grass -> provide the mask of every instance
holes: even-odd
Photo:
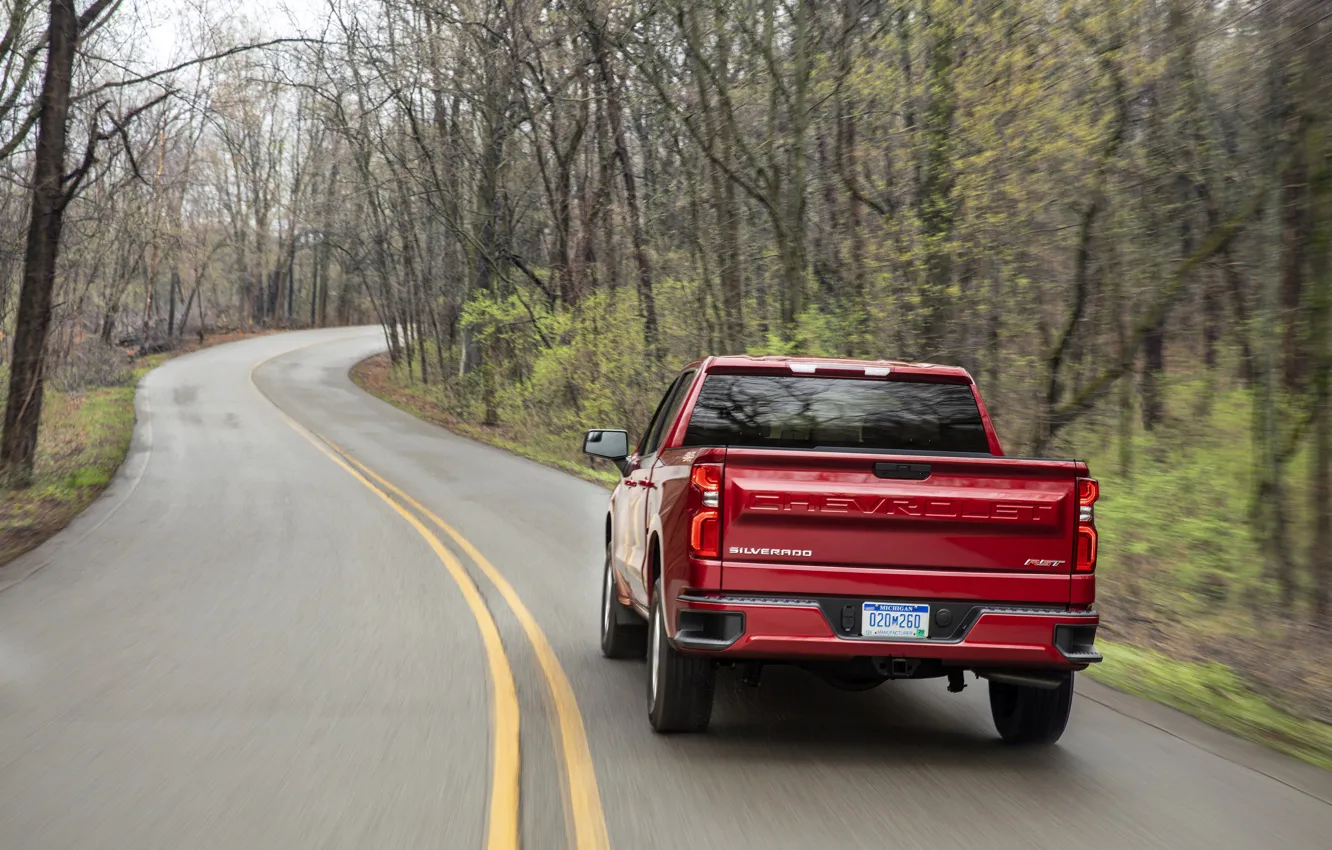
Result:
[[[44,400],[41,431],[32,487],[5,492],[0,498],[0,564],[6,563],[46,540],[91,503],[108,484],[128,451],[134,424],[134,385],[130,384],[77,393],[48,391]]]
[[[1248,519],[1252,457],[1249,431],[1252,412],[1246,392],[1218,388],[1203,380],[1179,379],[1169,387],[1166,420],[1152,432],[1145,432],[1135,417],[1125,453],[1112,422],[1091,422],[1070,434],[1058,453],[1085,458],[1103,486],[1096,517],[1102,540],[1097,582],[1105,662],[1090,669],[1090,676],[1118,689],[1166,704],[1223,729],[1327,768],[1332,762],[1332,636],[1303,622],[1297,612],[1281,611]],[[575,463],[576,437],[569,423],[550,425],[521,405],[510,406],[516,423],[485,428],[471,419],[476,410],[446,397],[440,385],[422,386],[382,355],[359,364],[351,374],[361,387],[406,411],[461,434],[611,487],[618,478],[611,471]],[[1294,547],[1304,553],[1311,519],[1302,508],[1307,463],[1297,455],[1288,472]]]
[[[113,385],[62,391],[49,381],[43,399],[42,419],[32,485],[24,489],[0,491],[0,567],[26,553],[60,531],[95,500],[109,484],[129,450],[135,422],[134,398],[138,379],[171,357],[222,342],[240,338],[240,334],[221,334],[173,351],[136,359],[117,372]]]

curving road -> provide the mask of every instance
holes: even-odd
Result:
[[[712,732],[699,737],[654,737],[645,722],[642,663],[603,661],[596,640],[604,490],[441,431],[364,394],[346,378],[349,366],[384,347],[376,329],[336,329],[258,338],[179,357],[144,378],[132,454],[107,494],[59,537],[0,571],[0,848],[500,848],[507,817],[525,848],[718,848],[1324,848],[1332,846],[1332,775],[1216,733],[1175,713],[1084,683],[1063,744],[1042,752],[997,746],[981,686],[950,696],[940,682],[896,683],[862,695],[837,692],[796,671],[770,671],[757,691],[722,676]],[[512,702],[521,723],[519,794],[504,794],[502,712]],[[517,700],[495,689],[497,656],[484,643],[482,621],[495,624]],[[450,560],[483,599],[470,604]]]

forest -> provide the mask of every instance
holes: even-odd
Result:
[[[1328,723],[1332,715],[1332,120],[1332,7],[1318,0],[331,0],[279,22],[187,16],[177,56],[149,56],[143,12],[117,2],[6,0],[0,37],[0,308],[8,398],[0,463],[12,488],[27,484],[43,394],[88,386],[115,359],[168,349],[204,331],[381,323],[389,353],[375,381],[405,404],[428,405],[451,427],[587,474],[577,435],[589,426],[641,428],[676,369],[702,353],[805,354],[919,360],[962,365],[977,378],[1009,453],[1086,457],[1101,480],[1105,510],[1101,585],[1111,638],[1202,665],[1219,662],[1291,714]],[[60,49],[68,70],[63,90],[49,70]]]

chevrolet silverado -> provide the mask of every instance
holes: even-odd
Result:
[[[747,683],[756,684],[764,664],[798,664],[840,688],[860,691],[893,679],[945,678],[951,691],[963,690],[967,670],[986,680],[993,719],[1002,740],[1012,743],[1054,743],[1064,732],[1073,700],[1073,674],[1102,658],[1093,646],[1099,618],[1093,608],[1097,541],[1093,508],[1100,488],[1082,461],[1006,458],[973,379],[964,369],[919,363],[728,355],[691,363],[671,384],[635,449],[624,430],[592,430],[584,438],[585,453],[612,461],[622,474],[607,511],[600,648],[608,658],[647,657],[649,724],[659,732],[702,731],[710,721],[716,668],[733,665]]]

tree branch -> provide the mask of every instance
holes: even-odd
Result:
[[[516,267],[538,287],[546,296],[553,305],[558,300],[556,295],[540,277],[526,265],[524,261],[516,254],[510,252],[509,257],[510,262]]]
[[[98,23],[104,12],[115,11],[109,7],[118,6],[122,0],[95,0],[79,17],[77,21],[77,31],[81,38],[89,28]]]
[[[81,102],[107,90],[132,86],[153,81],[181,70],[254,50],[258,50],[285,44],[324,44],[322,40],[300,37],[288,37],[232,47],[218,52],[184,61],[167,68],[136,77],[103,83],[77,95],[71,99],[72,104]]]
[[[96,148],[99,143],[118,137],[128,158],[135,178],[146,183],[135,160],[127,130],[128,125],[144,112],[160,104],[176,93],[173,89],[164,92],[151,100],[136,107],[119,118],[111,117],[111,128],[103,130],[97,128],[99,115],[109,106],[109,101],[98,105],[91,121],[88,141],[82,161],[76,169],[61,178],[62,185],[69,184],[64,190],[60,206],[61,210],[73,200],[87,174],[96,162]]]

